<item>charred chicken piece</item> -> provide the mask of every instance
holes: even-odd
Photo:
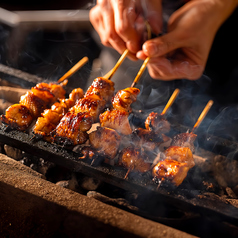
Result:
[[[65,94],[66,92],[62,86],[63,86],[63,84],[45,83],[43,82],[36,85],[36,86],[31,89],[31,91],[38,90],[38,95],[34,93],[35,95],[40,97],[41,99],[43,95],[41,97],[40,93],[41,91],[44,95],[46,92],[50,92],[53,96],[53,100],[50,102],[53,103],[58,99],[60,99],[65,98]]]
[[[42,113],[44,109],[50,107],[54,101],[60,98],[64,98],[65,91],[61,85],[50,83],[51,84],[43,83],[39,83],[24,95],[20,99],[19,104],[15,104],[9,107],[5,116],[3,114],[1,117],[2,122],[18,130],[25,130],[29,127],[33,120],[37,118]],[[17,112],[20,115],[16,115]]]
[[[131,104],[136,101],[137,95],[139,94],[140,90],[136,88],[125,88],[127,89],[119,90],[117,93],[114,97],[112,101],[113,109],[109,110],[106,111],[99,116],[100,124],[104,127],[108,127],[117,130],[118,134],[128,135],[132,133],[132,131],[128,118],[129,115],[132,110],[131,108]]]
[[[191,132],[192,133],[181,133],[173,137],[171,145],[176,146],[185,147],[189,147],[194,154],[195,149],[194,145],[194,141],[196,140],[197,135]]]
[[[50,109],[45,109],[43,113],[42,112],[42,117],[44,118],[50,122],[55,125],[57,125],[63,116],[65,114],[61,113],[63,114],[57,113],[57,112]],[[41,117],[38,117],[38,119],[41,118]]]
[[[136,88],[131,87],[121,90],[120,89],[114,97],[112,101],[113,108],[120,110],[123,110],[129,113],[131,113],[132,109],[131,108],[131,104],[136,101],[137,97],[140,92],[140,90]]]
[[[89,113],[92,117],[94,122],[97,122],[98,120],[99,115],[104,109],[106,105],[106,102],[103,100],[97,95],[90,95],[92,96],[85,97],[77,101],[76,105],[69,111],[71,111],[77,113],[81,112],[82,113]]]
[[[84,93],[83,89],[79,88],[74,88],[76,89],[73,89],[69,95],[69,99],[72,100],[73,100],[74,104],[76,104],[76,102],[80,99],[84,97]]]
[[[27,129],[30,125],[32,123],[33,119],[32,115],[30,111],[26,106],[19,104],[15,104],[7,108],[6,113],[5,115],[1,115],[1,120],[4,124],[8,124],[10,127],[15,128],[18,130],[23,131]]]
[[[87,131],[91,128],[93,121],[93,119],[89,113],[81,113],[83,112],[78,113],[68,112],[61,120],[54,131],[50,134],[53,136],[55,142],[61,144],[65,145],[72,146],[85,143],[88,138],[88,135],[86,131]]]
[[[187,163],[178,162],[177,160],[169,159],[164,159],[166,160],[159,161],[152,171],[152,176],[153,174],[154,179],[158,179],[162,181],[166,179],[167,180],[178,186],[183,182],[186,177],[189,170]]]
[[[89,134],[89,142],[93,149],[94,149],[98,152],[97,153],[110,159],[111,160],[115,158],[119,149],[121,137],[120,136],[115,130],[108,128],[99,126],[97,129]]]
[[[144,161],[147,159],[147,156],[139,149],[132,147],[126,147],[128,148],[124,148],[120,153],[119,158],[119,165],[124,167],[128,169],[128,171],[125,177],[125,178],[128,176],[129,172],[133,170],[136,171],[143,173],[144,173],[150,170],[150,164]]]
[[[165,179],[170,181],[173,183],[177,186],[179,186],[183,181],[186,177],[188,172],[195,164],[192,152],[189,147],[170,146],[169,148],[165,150],[164,154],[166,158],[158,162],[154,168],[152,173],[155,178],[158,179],[165,180]]]
[[[123,110],[113,109],[112,110],[108,110],[101,114],[100,114],[99,118],[101,126],[104,127],[108,127],[116,130],[119,134],[128,135],[132,133],[132,130],[128,119],[129,113]]]
[[[28,91],[25,95],[21,96],[19,104],[26,106],[30,111],[34,119],[40,116],[44,109],[50,106],[49,101],[44,99],[42,99],[34,94],[32,91]]]
[[[55,129],[56,125],[52,123],[51,122],[51,121],[44,117],[38,117],[38,118],[34,127],[33,132],[36,137],[37,138],[41,139],[42,138],[47,141],[49,142],[53,142],[52,137],[51,139],[50,133]]]
[[[170,131],[170,123],[163,117],[165,116],[158,114],[160,113],[151,112],[147,118],[145,122],[145,128],[148,130],[153,131],[157,134],[166,133]]]
[[[186,165],[190,168],[194,167],[195,163],[194,161],[193,154],[189,147],[188,147],[171,146],[167,149],[166,149],[164,153],[167,158],[172,158],[170,159],[175,160],[179,162],[186,163],[188,164]]]
[[[114,82],[105,78],[99,77],[97,78],[96,78],[88,89],[86,93],[85,94],[85,98],[90,97],[94,95],[97,95],[100,99],[105,101],[106,103],[110,102],[111,99],[114,93]]]

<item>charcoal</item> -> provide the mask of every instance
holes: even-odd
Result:
[[[22,160],[20,159],[24,156],[23,155],[22,151],[18,149],[5,144],[4,147],[4,149],[8,157],[12,158],[16,160]]]

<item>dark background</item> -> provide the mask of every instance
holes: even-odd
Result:
[[[217,34],[212,47],[204,74],[201,78],[195,81],[190,81],[185,79],[166,82],[152,79],[146,72],[137,86],[141,89],[141,95],[135,105],[135,109],[141,109],[146,112],[158,110],[160,112],[175,88],[180,88],[181,92],[168,115],[175,121],[192,128],[203,108],[210,99],[214,100],[214,104],[199,129],[206,133],[212,133],[233,140],[238,140],[238,95],[237,91],[238,85],[238,36],[237,32],[238,12],[237,8],[226,22],[222,25]],[[75,74],[69,82],[71,87],[81,87],[86,90],[87,81],[91,72],[93,60],[99,57],[102,49],[100,42],[93,38],[90,30],[68,31],[48,30],[39,28],[27,33],[23,36],[19,33],[19,39],[16,34],[12,38],[13,29],[4,25],[0,25],[0,63],[31,73],[50,80],[56,80],[60,77],[84,56],[87,55],[90,60],[86,67]],[[94,1],[52,1],[54,0],[33,2],[25,1],[5,1],[0,2],[0,7],[10,10],[47,10],[70,9],[88,9]]]

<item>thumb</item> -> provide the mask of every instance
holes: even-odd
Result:
[[[182,46],[182,42],[181,41],[175,32],[170,32],[166,34],[156,38],[149,40],[144,43],[142,47],[144,54],[150,57],[157,57],[162,56],[181,47]]]

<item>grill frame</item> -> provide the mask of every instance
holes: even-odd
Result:
[[[77,173],[81,173],[85,175],[99,180],[109,184],[131,192],[135,192],[143,194],[150,194],[150,196],[164,204],[174,207],[185,212],[193,212],[206,217],[216,218],[216,220],[224,221],[237,226],[238,222],[238,209],[231,205],[220,200],[203,197],[201,198],[194,196],[193,191],[183,191],[178,188],[171,192],[171,188],[167,189],[162,187],[158,188],[156,184],[147,176],[131,177],[124,179],[126,173],[126,169],[109,165],[104,163],[96,166],[92,166],[86,161],[78,159],[80,155],[70,150],[67,150],[55,144],[51,144],[42,140],[33,140],[31,135],[26,133],[14,130],[8,130],[6,126],[2,124],[0,127],[0,142],[19,149],[25,152],[56,164]],[[190,193],[191,197],[189,199],[182,194]]]

